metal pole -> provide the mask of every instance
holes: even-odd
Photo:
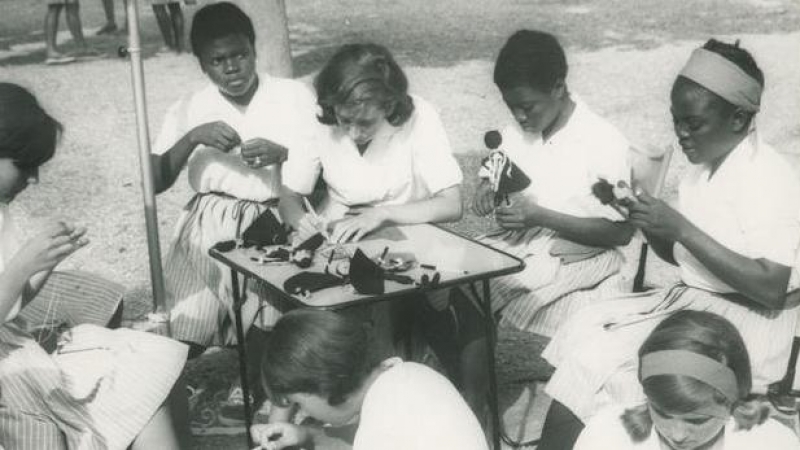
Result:
[[[127,0],[127,11],[129,38],[127,51],[131,62],[131,72],[136,112],[139,158],[149,256],[150,270],[153,298],[153,312],[165,313],[165,293],[158,228],[157,212],[150,155],[150,138],[149,134],[144,83],[144,77],[139,30],[138,0]]]

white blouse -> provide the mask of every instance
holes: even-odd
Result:
[[[791,267],[795,260],[795,251],[800,240],[800,222],[797,215],[800,210],[800,183],[789,164],[771,147],[757,140],[754,134],[740,142],[711,177],[709,165],[690,166],[679,187],[679,209],[686,218],[725,247],[748,258],[762,258]],[[681,270],[681,278],[688,285],[715,292],[726,293],[735,291],[710,272],[687,250],[677,243],[673,252]]]
[[[153,154],[163,154],[188,132],[198,126],[210,122],[223,121],[236,130],[243,142],[259,136],[289,148],[289,159],[294,152],[306,152],[305,148],[312,145],[314,135],[319,126],[316,121],[316,103],[313,95],[307,87],[298,81],[272,77],[264,74],[259,76],[259,86],[248,106],[240,109],[225,98],[213,84],[176,102],[167,111],[160,133],[152,149]],[[226,153],[212,147],[198,146],[188,160],[189,183],[197,193],[219,192],[243,199],[262,202],[279,197],[281,181],[279,166],[275,165],[255,169],[247,166],[241,158],[239,146]]]
[[[7,264],[13,258],[20,247],[20,234],[12,219],[8,204],[0,203],[0,273],[4,272]],[[14,307],[10,310],[8,315],[6,316],[5,321],[12,320],[19,312],[21,305],[21,297],[15,303]]]
[[[630,167],[628,161],[629,144],[626,138],[610,123],[593,112],[577,98],[576,106],[567,123],[546,141],[541,136],[527,133],[516,123],[507,126],[502,132],[502,143],[500,147],[531,180],[531,185],[521,194],[530,196],[543,207],[574,216],[585,218],[597,217],[617,221],[625,220],[616,210],[601,203],[592,193],[592,185],[602,178],[613,184],[621,180],[630,184]]]
[[[310,195],[320,172],[328,187],[329,198],[320,213],[331,219],[339,218],[349,206],[362,205],[374,206],[403,204],[428,198],[445,189],[460,184],[462,180],[461,170],[453,156],[450,144],[438,113],[433,106],[421,98],[413,96],[415,109],[408,121],[397,128],[386,123],[378,132],[362,156],[350,137],[336,126],[324,127],[320,132],[318,145],[308,148],[309,152],[299,157],[295,154],[284,164],[283,181],[288,188],[302,195]]]

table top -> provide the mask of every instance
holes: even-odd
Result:
[[[524,267],[524,262],[518,258],[446,229],[430,224],[418,224],[386,227],[369,235],[359,242],[340,245],[337,253],[353,254],[357,247],[369,257],[378,258],[388,246],[389,256],[399,253],[412,254],[416,261],[412,268],[400,273],[419,281],[425,273],[430,277],[438,271],[441,278],[437,288],[441,288],[469,282],[482,280],[521,271]],[[372,301],[381,301],[390,298],[426,290],[425,286],[414,284],[403,284],[389,280],[385,280],[385,293],[378,295],[365,295],[357,293],[350,284],[331,287],[314,292],[307,296],[291,295],[283,290],[284,281],[303,271],[322,273],[325,269],[332,246],[325,245],[316,251],[311,267],[303,269],[291,263],[262,263],[253,260],[265,253],[257,248],[239,248],[223,253],[213,247],[209,252],[210,256],[246,276],[264,281],[272,292],[290,300],[298,306],[325,309],[336,309]],[[338,261],[334,260],[330,265],[336,268]]]

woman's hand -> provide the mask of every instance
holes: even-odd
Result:
[[[277,450],[293,446],[302,446],[309,443],[311,439],[311,434],[306,428],[292,424],[283,422],[253,425],[251,428],[251,433],[254,440],[259,446],[255,449],[272,450]]]
[[[494,208],[494,194],[489,183],[483,179],[478,186],[473,200],[473,211],[479,216],[485,216],[492,212]]]
[[[632,202],[626,202],[625,206],[629,209],[630,213],[629,218],[630,223],[647,234],[660,238],[667,241],[680,242],[691,223],[681,214],[663,201],[653,197],[645,192],[638,194],[638,201]]]
[[[293,241],[296,246],[318,233],[321,233],[327,237],[327,223],[319,217],[308,213],[301,217],[297,225],[297,227]]]
[[[345,218],[336,222],[331,233],[330,241],[334,243],[355,242],[360,240],[366,235],[384,225],[387,219],[383,209],[380,207],[365,208],[351,209]]]
[[[202,144],[203,145],[216,148],[224,152],[231,150],[235,146],[240,144],[241,139],[237,132],[229,125],[223,121],[216,121],[203,124],[196,127],[189,132],[190,138],[190,142],[195,146]]]
[[[260,168],[266,166],[283,163],[288,157],[288,149],[272,141],[262,138],[255,138],[244,142],[241,146],[241,154],[242,158],[249,167],[256,168]]]
[[[26,242],[15,257],[16,262],[24,267],[28,273],[32,275],[39,272],[51,270],[70,255],[80,248],[86,245],[89,241],[85,238],[86,228],[74,226],[63,221],[49,226],[43,231]]]
[[[505,229],[519,229],[530,228],[542,225],[540,217],[544,209],[536,203],[530,196],[524,195],[511,195],[511,205],[502,204],[495,209],[495,219],[500,226]]]

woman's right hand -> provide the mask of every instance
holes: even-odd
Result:
[[[86,227],[76,227],[65,222],[58,222],[47,227],[37,235],[27,241],[17,253],[17,263],[26,268],[27,272],[32,275],[39,272],[51,270],[74,252],[89,243],[85,235]]]
[[[491,188],[490,184],[483,179],[478,186],[473,201],[473,209],[478,216],[485,216],[491,213],[494,209],[494,193]]]
[[[193,145],[203,145],[216,148],[224,152],[228,151],[241,143],[241,139],[237,132],[229,125],[223,121],[216,121],[203,124],[196,127],[190,131],[190,140]]]
[[[311,439],[311,433],[304,427],[284,422],[277,423],[259,424],[251,426],[251,433],[254,440],[258,446],[254,449],[269,450],[277,450],[295,446],[302,446],[309,443]]]
[[[327,238],[327,224],[321,219],[309,213],[307,213],[301,217],[297,224],[294,242],[295,245],[299,245],[317,233],[321,233]]]

